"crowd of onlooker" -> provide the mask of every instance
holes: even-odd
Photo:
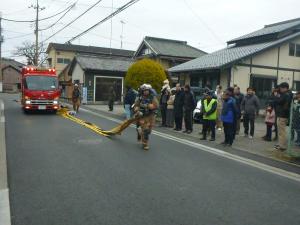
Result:
[[[179,83],[175,87],[171,88],[167,79],[162,86],[159,98],[160,102],[161,126],[171,128],[177,131],[182,131],[184,123],[184,128],[183,132],[189,134],[193,132],[194,117],[199,117],[202,125],[201,140],[206,140],[210,134],[209,141],[215,141],[216,137],[216,130],[224,130],[224,140],[222,144],[227,146],[231,146],[235,140],[235,136],[239,134],[241,129],[241,124],[243,124],[244,132],[245,137],[252,139],[255,133],[255,121],[259,113],[260,109],[265,107],[265,113],[266,135],[262,138],[266,141],[279,141],[273,148],[283,151],[287,149],[287,136],[286,127],[292,122],[292,138],[297,137],[295,144],[300,145],[300,106],[294,108],[292,121],[290,121],[291,107],[293,100],[300,104],[300,91],[294,95],[289,88],[289,84],[284,82],[274,88],[265,106],[262,106],[252,87],[248,87],[244,95],[238,86],[230,87],[223,90],[222,86],[217,85],[216,90],[211,90],[210,85],[206,86],[203,94],[197,104],[194,94],[188,84],[182,87]],[[132,117],[130,108],[134,101],[136,93],[132,88],[128,88],[124,103],[127,118]],[[200,107],[197,113],[193,113],[197,105]],[[274,131],[275,137],[271,138]]]

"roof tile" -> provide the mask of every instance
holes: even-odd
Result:
[[[260,52],[282,43],[298,36],[300,36],[300,32],[298,32],[278,40],[264,43],[249,45],[248,46],[232,47],[226,48],[198,58],[176,66],[169,69],[169,72],[179,72],[195,70],[212,69],[216,69],[227,65],[232,63]]]

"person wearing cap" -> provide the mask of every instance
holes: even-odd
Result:
[[[140,143],[141,140],[144,151],[145,150],[149,150],[149,137],[150,135],[155,122],[155,117],[158,106],[158,102],[157,98],[153,94],[151,90],[152,89],[151,85],[147,84],[143,84],[140,88],[140,94],[137,98],[135,102],[134,107],[135,116],[139,117],[139,120],[137,122],[137,138]]]
[[[207,131],[210,129],[211,133],[211,137],[210,141],[215,141],[215,129],[217,117],[217,100],[213,98],[213,92],[209,91],[211,92],[205,93],[205,99],[204,99],[201,111],[203,112],[203,137],[199,140],[206,140]]]
[[[79,89],[79,85],[78,84],[74,84],[74,88],[72,92],[72,96],[73,110],[77,112],[78,113],[81,102],[81,93]]]
[[[278,140],[278,144],[273,147],[278,150],[284,151],[287,149],[287,145],[286,126],[288,125],[290,114],[290,108],[293,96],[292,97],[292,93],[289,89],[289,84],[286,82],[284,82],[279,85],[279,91],[276,96],[275,101],[277,117]]]

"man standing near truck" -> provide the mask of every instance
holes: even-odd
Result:
[[[80,92],[78,84],[75,84],[74,87],[72,94],[72,100],[73,106],[73,110],[77,112],[78,113],[81,102],[81,92]]]

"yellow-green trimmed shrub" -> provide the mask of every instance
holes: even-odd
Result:
[[[143,59],[138,61],[131,65],[127,72],[125,79],[125,85],[128,85],[137,90],[143,83],[151,84],[154,89],[159,93],[163,84],[163,81],[167,79],[166,73],[165,73],[164,69],[161,64],[150,59]]]

